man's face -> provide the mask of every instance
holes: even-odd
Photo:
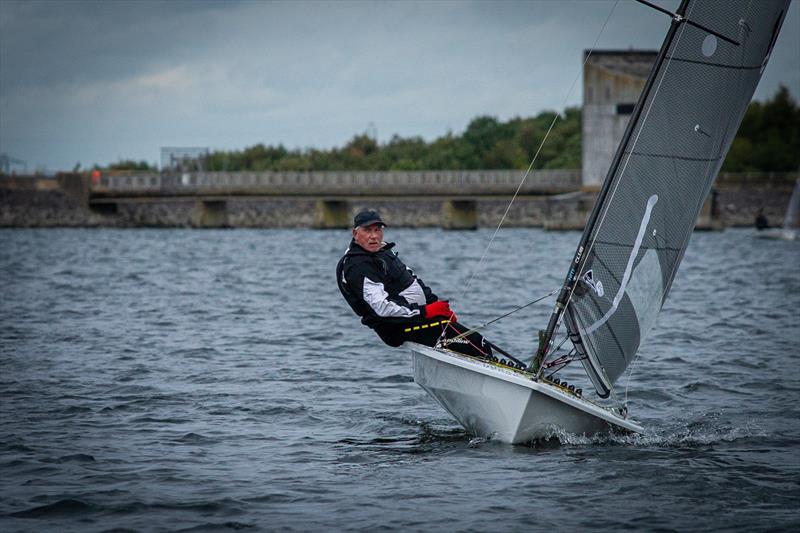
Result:
[[[384,232],[383,225],[378,223],[367,226],[360,226],[353,229],[353,238],[357,244],[369,252],[375,252],[379,251],[382,245]]]

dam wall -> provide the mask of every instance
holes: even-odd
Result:
[[[349,194],[344,188],[337,194],[290,194],[225,194],[225,190],[216,190],[214,195],[189,194],[181,196],[171,192],[124,197],[117,188],[115,195],[100,197],[92,196],[92,183],[86,175],[62,175],[56,179],[36,177],[0,177],[0,227],[159,227],[304,228],[347,227],[355,213],[364,208],[378,208],[392,227],[443,227],[453,229],[471,229],[477,227],[496,227],[503,216],[513,193],[464,195],[463,188],[455,188],[449,193],[442,187],[434,194],[382,194],[378,188],[371,188],[372,194]],[[775,173],[771,174],[721,174],[706,204],[699,226],[706,227],[750,226],[761,208],[773,225],[781,222],[798,173]],[[556,187],[551,195],[536,191],[517,197],[506,216],[503,227],[541,227],[554,230],[582,229],[597,192],[570,185],[570,193]]]

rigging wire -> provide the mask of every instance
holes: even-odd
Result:
[[[656,88],[633,143],[626,159],[619,178],[615,184],[601,218],[596,227],[593,238],[585,253],[588,254],[593,248],[601,227],[609,210],[611,202],[625,174],[629,161],[635,150],[636,145],[643,130],[662,84],[671,65],[673,54],[667,58],[665,69]],[[639,353],[638,348],[633,356],[631,363],[631,370],[626,381],[625,394],[623,406],[627,410],[627,398],[630,381],[636,363],[638,359]],[[681,41],[686,25],[682,25],[675,41],[674,50]],[[581,276],[586,263],[583,263],[577,277]],[[610,391],[613,397],[616,398],[612,386]],[[673,274],[677,266],[677,262],[673,266]],[[691,14],[691,11],[686,14],[687,19]]]
[[[471,284],[494,240],[509,212],[511,207],[530,173],[543,147],[556,123],[560,117],[560,113],[556,112],[554,117],[536,152],[503,214],[478,263],[474,268],[466,284],[461,296],[462,300],[466,294]],[[573,81],[560,107],[564,108],[583,72],[585,66],[596,46],[615,10],[619,0],[616,0],[609,13],[584,60],[579,71]]]
[[[499,231],[523,185],[531,171],[537,159],[555,124],[560,116],[560,112],[556,112],[552,121],[520,182],[493,234],[484,250],[478,263],[472,270],[467,282],[461,295],[461,300],[465,297],[496,236]],[[583,72],[585,66],[591,56],[599,41],[620,0],[616,0],[612,6],[610,11],[599,31],[568,91],[562,103],[561,108],[564,108]],[[443,325],[439,338],[437,342],[441,341],[445,334],[446,329]],[[501,319],[508,315],[504,315]],[[482,328],[489,324],[485,324]]]
[[[620,178],[616,182],[600,218],[595,227],[594,234],[591,240],[583,254],[585,258],[593,248],[597,239],[599,232],[609,211],[610,205],[621,182],[637,143],[646,123],[653,105],[668,71],[673,57],[670,55],[666,61],[666,65],[648,107],[632,145],[624,164],[619,174]],[[682,25],[675,41],[675,47],[681,40],[686,26]],[[587,262],[583,262],[576,276],[579,280],[583,272]],[[571,299],[577,285],[576,283],[572,288],[567,298],[567,302]],[[614,399],[617,399],[612,385],[609,391]],[[638,349],[632,361],[631,365],[633,365],[638,356]],[[626,399],[627,397],[627,384],[626,386]],[[628,384],[630,380],[630,375],[629,373]]]
[[[609,211],[610,205],[621,182],[626,172],[629,161],[635,150],[636,145],[647,121],[651,110],[671,64],[672,56],[670,56],[666,62],[666,66],[657,86],[638,131],[624,164],[622,169],[619,173],[620,177],[616,182],[598,223],[591,242],[584,252],[585,257],[593,248],[597,239],[599,232]],[[686,26],[682,25],[680,33],[677,38],[675,47],[680,41]],[[582,274],[585,261],[577,277]],[[574,287],[572,292],[574,293]]]
[[[624,399],[623,404],[627,409],[628,399],[628,390],[630,382],[636,366],[636,362],[638,361],[638,349],[634,356],[633,360],[631,364],[631,369],[629,373],[626,382]]]
[[[569,338],[569,337],[568,333],[564,338],[556,347],[551,353],[554,353],[558,351]]]
[[[623,405],[627,408],[628,398],[628,390],[635,369],[639,354],[638,349],[631,363],[631,368],[626,381],[624,401]],[[720,137],[720,141],[717,150],[721,150],[728,130],[734,119],[733,115],[729,117],[723,128],[725,132]],[[739,50],[740,66],[744,65],[744,59],[745,47],[743,46]],[[680,262],[676,261],[673,265],[669,279],[673,278]],[[684,239],[681,249],[685,249],[692,232],[688,232]],[[707,175],[711,167],[712,160],[710,157],[706,163],[706,169],[704,174]],[[741,87],[742,79],[741,73],[736,79],[736,84],[737,90]],[[747,10],[747,14],[741,20],[747,20],[752,5],[748,5]],[[699,202],[704,202],[706,194],[700,197]],[[748,39],[746,34],[743,39],[740,37],[743,43]],[[683,27],[681,33],[678,37],[678,43],[683,32]],[[687,20],[691,14],[691,10],[686,16]],[[699,205],[695,208],[699,211]],[[709,29],[704,28],[707,32]]]
[[[541,375],[544,371],[544,370],[563,363],[563,365],[553,372],[551,376],[556,372],[574,360],[574,357],[571,357],[576,351],[574,344],[572,349],[566,356],[562,356],[548,362],[542,361],[541,367],[537,374],[537,376]],[[570,338],[568,333],[553,350],[548,353],[552,354],[556,354],[566,342]]]
[[[553,295],[560,290],[559,286],[547,294],[514,309],[481,325],[470,329],[452,338],[452,340],[457,340],[476,332],[510,315],[541,301]]]

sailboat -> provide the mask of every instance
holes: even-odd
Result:
[[[800,229],[800,178],[798,178],[788,204],[782,226],[777,228],[769,228],[755,232],[757,237],[786,240],[795,240]]]
[[[643,432],[642,426],[627,416],[627,406],[607,405],[616,381],[624,374],[655,321],[668,294],[704,202],[719,171],[770,56],[791,0],[683,0],[675,14],[643,0],[639,2],[671,16],[670,27],[619,145],[568,270],[547,327],[540,331],[538,348],[529,365],[521,367],[490,360],[480,360],[449,351],[443,346],[411,345],[414,380],[473,435],[510,443],[523,443],[567,432],[584,436],[608,432]],[[560,366],[579,360],[600,399],[591,398],[555,377]],[[562,323],[573,348],[566,355],[557,355]]]

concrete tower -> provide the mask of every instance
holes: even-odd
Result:
[[[599,189],[606,176],[617,147],[621,139],[648,75],[657,56],[657,51],[625,50],[607,50],[605,51],[594,51],[584,65],[583,80],[582,141],[582,184],[585,189]],[[584,58],[589,51],[584,51]]]

